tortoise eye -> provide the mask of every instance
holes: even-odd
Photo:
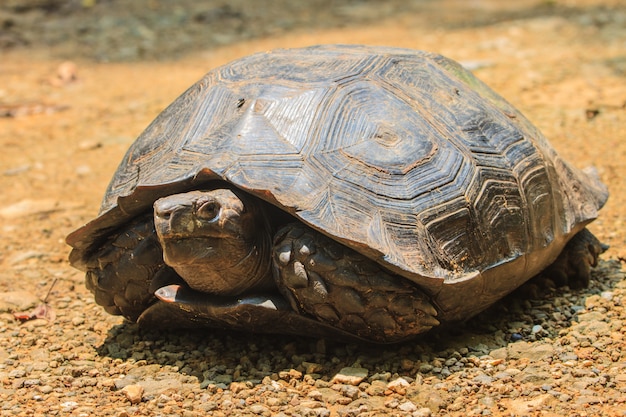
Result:
[[[221,206],[217,202],[213,201],[203,203],[197,210],[196,213],[199,218],[211,222],[218,221],[221,210]]]

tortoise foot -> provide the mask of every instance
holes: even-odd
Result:
[[[572,238],[567,244],[557,259],[540,274],[539,279],[548,281],[548,286],[568,286],[575,289],[588,286],[591,276],[591,268],[596,266],[599,255],[609,248],[600,242],[589,230],[583,229]]]
[[[72,260],[73,264],[78,265],[86,271],[86,286],[95,296],[96,302],[104,308],[109,314],[121,315],[134,322],[145,309],[156,301],[150,287],[154,278],[170,270],[164,264],[161,250],[154,231],[154,226],[150,216],[134,222],[115,235],[110,237],[107,243],[99,246],[97,251],[89,254],[83,259]]]
[[[379,265],[360,254],[339,244],[320,233],[300,224],[290,224],[277,233],[274,243],[273,255],[274,277],[281,292],[289,301],[294,310],[314,317],[319,321],[373,342],[389,342],[398,341],[426,331],[439,324],[435,317],[438,313],[431,303],[430,298],[407,280],[384,271]]]

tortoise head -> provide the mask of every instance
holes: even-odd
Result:
[[[164,262],[170,266],[195,290],[220,295],[236,295],[248,290],[261,287],[272,283],[270,268],[271,259],[269,252],[271,236],[267,220],[262,205],[244,194],[228,189],[216,189],[204,191],[195,191],[167,196],[154,202],[154,218],[156,231],[163,250]]]

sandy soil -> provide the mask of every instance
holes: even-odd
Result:
[[[186,26],[151,30],[152,35],[113,39],[116,25],[125,22],[114,1],[98,2],[93,7],[74,6],[62,15],[54,11],[2,9],[0,79],[0,293],[22,292],[43,298],[54,280],[58,280],[48,300],[57,313],[56,326],[44,334],[48,324],[18,324],[8,312],[28,306],[3,302],[4,312],[0,314],[0,364],[0,396],[4,404],[1,415],[62,415],[64,400],[80,404],[66,412],[78,415],[84,400],[93,407],[83,415],[127,415],[148,413],[144,407],[125,408],[129,401],[109,381],[123,377],[119,367],[135,363],[130,358],[119,359],[102,348],[121,331],[136,343],[145,343],[137,329],[101,312],[83,285],[83,275],[69,266],[64,236],[96,215],[102,194],[128,145],[167,104],[210,69],[246,54],[278,47],[292,47],[323,43],[357,43],[389,45],[436,51],[474,67],[477,75],[523,112],[542,130],[562,156],[578,167],[595,166],[611,193],[608,203],[590,229],[611,248],[603,255],[598,276],[611,277],[610,288],[623,288],[626,253],[626,77],[626,7],[618,1],[450,1],[434,2],[390,2],[386,7],[366,2],[335,2],[327,10],[325,4],[293,10],[281,7],[281,19],[271,19],[271,10],[247,10],[238,1],[211,18],[225,24],[186,31]],[[97,402],[93,391],[59,383],[48,392],[25,384],[32,365],[16,386],[16,363],[27,362],[33,351],[54,344],[63,352],[74,347],[68,337],[83,348],[78,358],[44,359],[59,366],[77,360],[96,362]],[[626,379],[617,379],[616,393],[622,393],[622,402],[562,405],[570,415],[625,415]],[[418,410],[387,407],[387,414],[410,415],[428,407],[433,414],[463,412],[453,407],[453,398],[438,408],[415,400]],[[167,10],[157,1],[138,1],[130,14],[163,16]],[[181,389],[181,405],[188,398],[198,402],[201,376],[192,388]],[[94,15],[110,17],[111,27],[90,30]],[[493,415],[513,413],[512,408],[484,405],[480,409]],[[616,346],[623,347],[624,326],[613,330]],[[481,394],[471,393],[466,410],[476,409]],[[537,415],[558,415],[554,407],[531,412]],[[173,360],[168,366],[181,376],[184,368]],[[591,367],[609,368],[590,354]],[[269,375],[297,366],[286,362],[281,369],[270,369]],[[82,33],[71,28],[80,22],[87,22]],[[201,415],[201,411],[187,407],[188,415]],[[46,21],[41,38],[35,27]],[[43,370],[39,381],[56,372]],[[59,33],[64,26],[68,28],[66,35],[44,36]],[[62,397],[70,391],[78,392],[69,400]],[[332,416],[341,414],[336,408],[328,407]],[[185,415],[174,407],[170,415]],[[406,396],[393,390],[385,395]],[[623,370],[624,356],[616,358]],[[593,292],[576,294],[584,299]],[[397,358],[396,371],[404,358]],[[121,56],[114,51],[126,48]]]

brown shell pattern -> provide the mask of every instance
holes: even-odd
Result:
[[[497,266],[514,261],[527,274],[534,268],[529,261],[545,264],[556,256],[568,238],[596,216],[608,193],[599,182],[564,163],[535,128],[521,114],[461,66],[441,56],[423,52],[379,47],[332,46],[268,52],[244,58],[210,72],[166,109],[132,145],[112,181],[103,202],[100,217],[72,234],[68,240],[74,247],[85,248],[107,230],[150,208],[156,197],[200,186],[204,181],[223,179],[280,207],[320,231],[433,290],[443,282],[452,283],[476,277]]]

